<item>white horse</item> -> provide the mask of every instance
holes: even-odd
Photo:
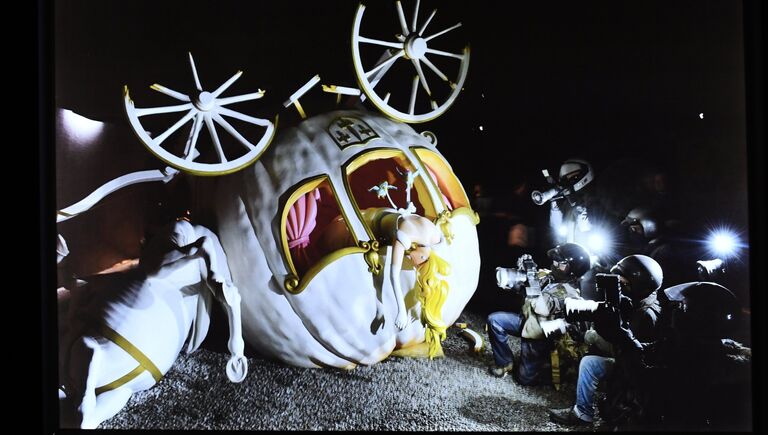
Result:
[[[233,285],[225,254],[216,235],[206,228],[182,220],[173,224],[168,231],[152,239],[143,253],[138,267],[128,271],[90,277],[85,285],[73,290],[67,316],[68,330],[61,346],[60,365],[61,400],[77,405],[80,428],[94,428],[120,411],[133,393],[150,388],[169,370],[184,347],[188,353],[196,350],[206,336],[210,322],[211,293],[223,304],[228,316],[230,331],[228,346],[231,356],[226,366],[227,377],[233,382],[240,382],[246,377],[247,367],[241,330],[240,296],[237,288]]]

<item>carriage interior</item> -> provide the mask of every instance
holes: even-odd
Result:
[[[342,249],[357,247],[357,240],[373,239],[373,232],[362,217],[362,211],[375,208],[392,208],[387,197],[379,197],[371,188],[385,181],[396,188],[387,191],[393,203],[399,208],[407,207],[407,193],[405,175],[408,171],[426,170],[430,177],[419,176],[414,181],[410,199],[416,209],[415,213],[435,221],[440,214],[438,210],[453,210],[470,206],[467,197],[457,178],[445,161],[436,153],[426,148],[412,148],[421,167],[415,167],[403,151],[395,148],[368,150],[351,159],[343,168],[345,175],[345,187],[352,200],[355,210],[344,211],[337,199],[335,191],[327,175],[304,181],[292,189],[283,211],[283,244],[289,265],[300,279],[312,268],[324,264]],[[355,234],[347,222],[350,213],[355,213],[366,227],[368,234]],[[440,206],[432,202],[427,182],[436,188],[442,202]]]

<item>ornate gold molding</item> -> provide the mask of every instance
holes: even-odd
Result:
[[[358,241],[358,246],[367,251],[363,253],[366,264],[369,266],[368,271],[374,275],[379,275],[383,269],[378,251],[380,246],[379,241],[375,240],[368,241]]]
[[[445,209],[436,217],[434,221],[435,225],[439,226],[447,242],[450,244],[452,243],[454,236],[452,229],[450,218],[451,218],[452,214],[450,210]]]

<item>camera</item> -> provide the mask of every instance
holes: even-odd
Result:
[[[527,297],[533,297],[541,294],[541,287],[538,275],[538,267],[529,254],[524,254],[517,260],[518,268],[510,268],[496,267],[496,274],[497,284],[500,288],[507,289],[515,288],[527,283],[525,287]]]
[[[532,191],[531,196],[532,199],[535,205],[542,205],[548,202],[554,198],[561,194],[561,190],[557,188],[552,188],[543,192],[536,190]]]
[[[725,275],[726,271],[725,262],[721,259],[717,258],[712,260],[700,260],[696,262],[697,266],[699,279],[702,281],[714,281]]]
[[[621,290],[619,275],[615,274],[610,274],[600,273],[595,276],[596,287],[598,295],[602,296],[603,301],[583,300],[565,298],[566,320],[570,323],[582,321],[594,321],[596,316],[601,310],[612,311],[619,309],[619,305]]]
[[[544,169],[542,172],[551,188],[543,192],[536,190],[531,192],[531,197],[534,203],[535,204],[540,206],[550,201],[562,198],[564,193],[565,189],[558,185],[557,181],[549,174],[548,170]]]
[[[591,175],[585,176],[583,181],[579,181],[576,185],[569,187],[569,183],[567,181],[563,184],[549,174],[548,170],[545,169],[541,171],[550,187],[550,188],[544,191],[535,190],[531,192],[531,196],[533,203],[540,206],[551,201],[557,201],[565,198],[571,206],[576,206],[576,200],[573,196],[573,193],[579,189],[581,184],[585,184],[591,181]]]

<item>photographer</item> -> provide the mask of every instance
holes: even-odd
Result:
[[[594,180],[594,173],[590,164],[584,160],[576,159],[568,159],[561,165],[557,179],[550,176],[548,171],[543,171],[551,188],[543,192],[534,191],[531,196],[534,203],[540,205],[550,202],[550,212],[549,223],[556,242],[580,242],[591,228],[587,206],[583,193],[586,186]]]
[[[550,383],[549,360],[552,343],[546,339],[539,322],[545,320],[550,320],[564,315],[564,301],[566,297],[580,298],[578,279],[590,268],[590,256],[584,247],[573,243],[565,243],[550,250],[547,255],[552,261],[552,272],[545,272],[541,282],[535,282],[537,277],[527,277],[529,287],[541,288],[539,296],[526,298],[520,313],[506,312],[496,312],[489,315],[487,321],[490,339],[496,365],[490,369],[493,376],[502,377],[512,370],[516,381],[523,385],[534,385]],[[513,355],[507,341],[509,335],[521,337],[521,356],[518,368],[514,372]],[[519,263],[521,270],[529,256],[524,256]],[[507,271],[521,274],[520,271],[512,269]],[[525,268],[527,272],[530,267],[536,268],[534,264]],[[500,276],[499,285],[504,286]]]
[[[549,411],[551,421],[566,425],[588,425],[592,423],[595,411],[594,397],[599,382],[608,377],[612,370],[617,358],[636,360],[641,353],[643,346],[641,342],[650,342],[655,340],[657,330],[656,326],[661,309],[655,293],[661,286],[663,275],[662,269],[656,261],[644,255],[631,255],[622,259],[611,269],[612,273],[618,275],[618,283],[614,284],[621,290],[618,294],[611,295],[612,288],[603,288],[607,299],[592,313],[595,327],[585,333],[584,341],[597,349],[600,355],[589,355],[580,360],[576,404],[570,408]],[[601,275],[597,285],[608,287],[605,278],[617,277],[614,275]]]
[[[676,229],[677,221],[669,216],[665,217],[661,210],[640,206],[629,211],[621,224],[626,231],[624,235],[626,238],[625,245],[627,253],[638,253],[646,255],[657,261],[664,271],[666,287],[696,280],[695,269],[688,262],[689,257],[696,255],[694,246],[684,240],[692,238],[681,235]]]
[[[606,407],[600,407],[601,417],[612,425],[630,429],[706,431],[743,431],[751,429],[752,414],[751,395],[751,349],[732,339],[739,322],[740,307],[735,296],[727,287],[711,282],[691,282],[669,287],[659,294],[664,294],[658,338],[654,345],[644,349],[640,365],[630,359],[618,360],[606,396]]]

